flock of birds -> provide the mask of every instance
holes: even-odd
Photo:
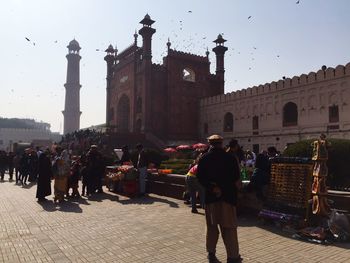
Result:
[[[185,40],[181,38],[180,39],[180,35],[183,31],[184,27],[184,21],[180,20],[177,22],[173,19],[169,20],[175,27],[178,22],[177,27],[178,31],[174,29],[170,31],[171,37],[167,36],[163,34],[157,39],[160,41],[169,41],[171,38],[171,48],[175,50],[180,49],[185,52],[192,53],[198,53],[199,50],[202,50],[203,56],[208,49],[205,42],[208,36],[200,36],[197,32],[193,35],[189,35]],[[167,51],[165,49],[161,54],[159,50],[154,50],[155,63],[161,64],[161,58],[165,56]],[[258,48],[253,45],[253,49],[250,53],[251,57],[251,61],[255,61],[254,53]],[[27,36],[25,38],[26,41],[36,47],[36,42],[35,42]],[[238,56],[242,53],[234,48],[231,48],[232,52],[227,56],[231,56],[234,51]],[[96,48],[95,51],[98,52],[104,52],[104,48]],[[253,15],[249,15],[246,20],[253,21]],[[187,13],[192,15],[193,11],[192,10],[188,10]],[[301,0],[297,0],[295,3],[299,5]],[[276,54],[276,58],[280,58],[280,54]],[[251,65],[248,69],[249,71],[253,69]],[[52,96],[57,96],[57,94],[51,93]],[[55,40],[54,43],[57,44],[59,40]],[[10,92],[15,92],[12,88]],[[224,32],[220,34],[224,36]],[[36,97],[40,97],[39,93]],[[84,68],[85,64],[82,65]],[[237,82],[237,80],[234,81]]]

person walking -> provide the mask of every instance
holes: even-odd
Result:
[[[37,187],[36,198],[38,198],[38,202],[40,202],[47,201],[46,196],[52,195],[51,194],[51,187],[52,167],[50,157],[49,158],[50,154],[49,150],[45,150],[47,151],[41,153],[39,157],[38,164],[38,172]]]
[[[239,254],[239,249],[237,233],[237,218],[236,214],[237,196],[239,181],[239,167],[236,158],[233,157],[223,149],[223,138],[218,135],[213,135],[208,138],[210,146],[209,151],[201,157],[198,163],[197,176],[199,182],[205,189],[205,208],[207,232],[206,235],[206,247],[208,254],[209,263],[215,263],[219,262],[216,256],[216,247],[219,235],[219,227],[223,239],[227,254],[227,263],[237,263],[243,261]]]
[[[13,152],[9,152],[7,156],[8,167],[9,173],[9,181],[13,181],[14,165],[14,160],[15,154]]]
[[[0,151],[0,178],[2,182],[4,179],[5,172],[7,167],[7,156],[5,151]]]
[[[58,147],[56,149],[57,155],[54,160],[53,164],[54,182],[54,201],[55,203],[59,202],[60,203],[64,201],[64,195],[66,194],[67,190],[67,184],[68,178],[70,171],[70,163],[69,156],[67,150],[62,150],[62,148]]]
[[[122,154],[121,158],[119,162],[120,165],[124,165],[122,164],[127,163],[131,162],[131,158],[128,146],[126,145],[125,144],[122,148]]]
[[[198,166],[198,162],[200,158],[201,158],[203,154],[200,154],[196,159],[192,166],[186,175],[186,183],[191,199],[191,208],[192,206],[191,212],[194,213],[198,213],[197,207],[197,192],[198,192],[200,200],[201,208],[205,208],[205,195],[203,186],[199,183],[197,177],[196,177]]]
[[[28,147],[22,155],[20,159],[20,163],[19,165],[20,167],[19,171],[20,175],[20,179],[22,186],[26,185],[29,173],[30,168],[29,167],[29,160],[28,156],[30,151],[30,147],[29,149]]]
[[[71,197],[80,197],[80,195],[78,189],[79,184],[78,184],[80,176],[80,161],[79,157],[75,156],[73,156],[72,159],[72,163],[70,169],[70,175],[68,179],[68,182],[67,197],[70,197],[69,190],[72,189],[72,192]]]
[[[145,152],[142,144],[138,144],[136,147],[138,154],[138,156],[136,168],[138,169],[139,173],[139,196],[141,197],[145,195],[146,191],[146,187],[147,169],[148,163],[147,156]]]
[[[96,189],[98,193],[103,193],[102,185],[102,181],[104,173],[105,168],[103,159],[101,154],[98,150],[98,149],[97,145],[91,145],[90,149],[87,155],[87,195],[90,195],[96,193]]]
[[[17,152],[17,154],[15,154],[13,161],[14,170],[15,176],[15,181],[17,185],[20,180],[19,176],[20,176],[19,172],[20,168],[20,156]]]
[[[37,180],[38,172],[38,156],[36,151],[32,150],[31,150],[28,157],[29,163],[29,176],[28,181],[31,182],[35,182]]]

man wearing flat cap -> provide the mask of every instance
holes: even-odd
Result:
[[[207,229],[206,240],[206,247],[208,254],[209,263],[215,263],[219,262],[215,255],[217,242],[219,235],[219,227],[225,246],[227,254],[227,263],[234,263],[242,261],[239,252],[237,233],[237,218],[236,214],[237,194],[237,187],[236,185],[239,181],[239,170],[237,160],[223,150],[223,138],[218,135],[213,135],[207,138],[210,145],[210,150],[199,160],[197,174],[198,181],[205,187],[205,200],[206,204],[205,208]]]

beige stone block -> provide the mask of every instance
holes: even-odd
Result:
[[[333,79],[335,76],[335,69],[331,67],[329,67],[328,69],[327,67],[326,74],[326,79]]]
[[[325,71],[324,71],[321,69],[317,71],[316,76],[317,81],[321,81],[325,79]]]
[[[295,87],[299,85],[300,83],[300,78],[298,76],[294,76],[292,79],[292,86]]]
[[[300,85],[304,85],[307,84],[308,80],[308,76],[306,74],[302,74],[299,79],[299,81]]]
[[[348,63],[347,65],[346,63],[345,70],[346,75],[350,75],[350,63]]]
[[[314,72],[310,72],[308,75],[308,83],[312,83],[316,81],[316,73]]]
[[[277,90],[280,90],[284,88],[284,81],[283,80],[279,80],[277,83]]]
[[[338,65],[335,69],[335,77],[341,77],[345,75],[345,67],[342,65]]]

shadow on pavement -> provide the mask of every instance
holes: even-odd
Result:
[[[69,201],[65,201],[57,205],[58,210],[64,212],[65,212],[82,213],[82,209],[80,208],[79,204]]]
[[[120,200],[119,203],[124,204],[122,205],[132,204],[149,205],[155,203],[161,203],[168,204],[170,207],[177,208],[180,206],[175,202],[165,199],[157,197],[151,196],[143,196],[145,197],[137,198],[132,198],[124,200]]]
[[[119,199],[120,198],[116,195],[113,195],[107,192],[102,192],[104,193],[96,193],[90,196],[89,196],[87,200],[91,201],[102,202],[103,200],[118,201]]]
[[[22,188],[27,189],[29,189],[35,185],[36,185],[36,182],[30,182],[25,185],[22,185]]]
[[[68,202],[79,204],[84,205],[91,205],[88,201],[87,199],[80,197],[76,198],[68,198]]]
[[[62,203],[56,204],[51,200],[47,200],[49,201],[39,202],[37,203],[42,206],[42,207],[45,211],[50,212],[60,211],[65,212],[82,213],[82,209],[80,207],[78,203],[76,203],[69,201],[63,201]]]
[[[55,205],[53,201],[51,200],[47,200],[49,201],[40,202],[36,202],[41,206],[42,206],[43,209],[48,212],[53,212],[57,210]]]

